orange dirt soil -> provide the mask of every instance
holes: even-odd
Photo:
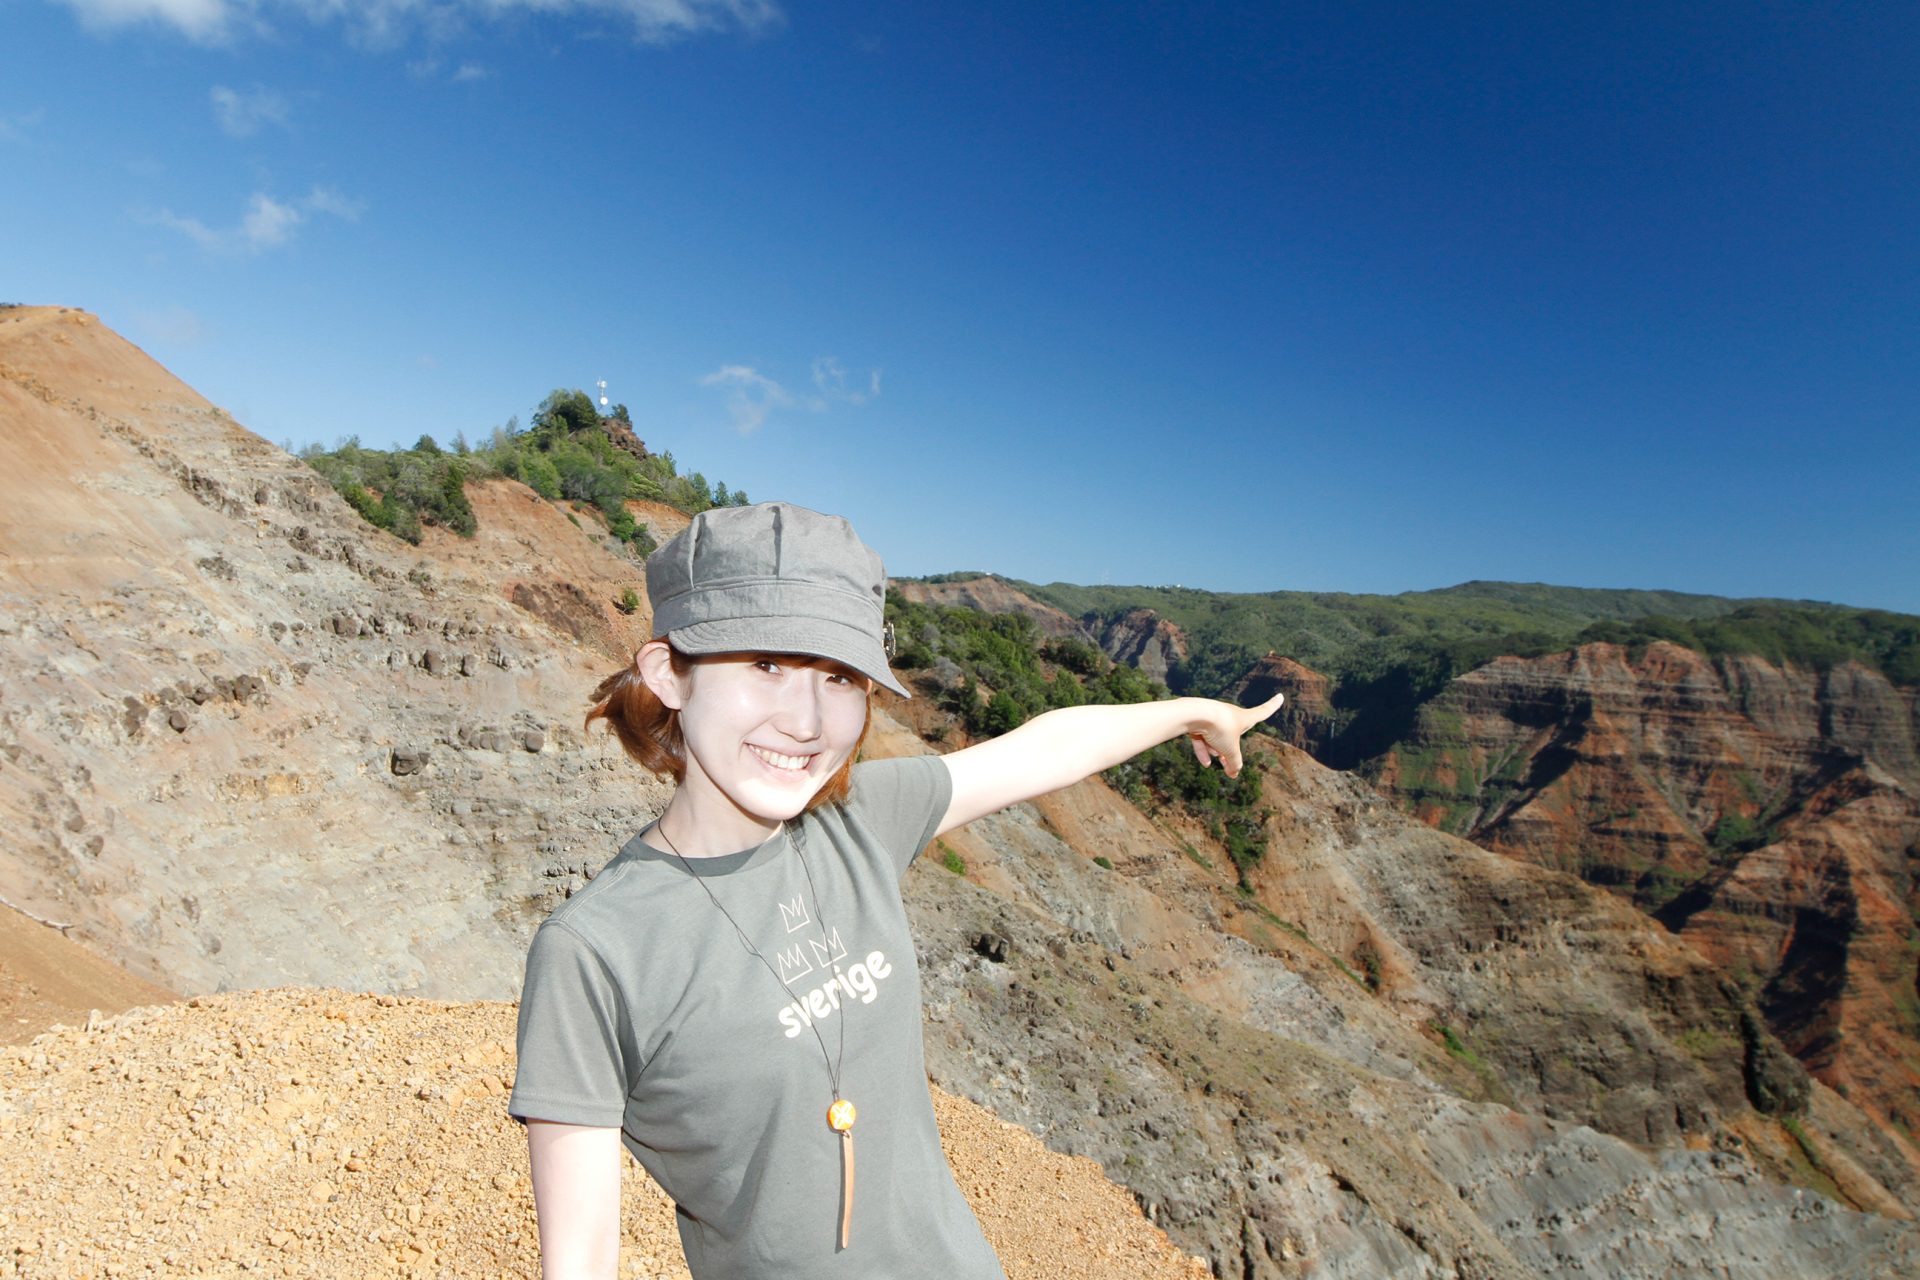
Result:
[[[291,1277],[530,1277],[538,1275],[535,1223],[521,1131],[503,1110],[513,1071],[514,1006],[501,1003],[457,1004],[314,989],[282,989],[201,997],[53,1030],[0,1056],[0,1278],[254,1274]],[[956,1176],[1012,1280],[1173,1280],[1208,1275],[1206,1263],[1181,1253],[1090,1160],[1051,1153],[1029,1134],[968,1103],[935,1092],[936,1110]],[[685,1277],[669,1201],[636,1166],[627,1165],[620,1277]]]

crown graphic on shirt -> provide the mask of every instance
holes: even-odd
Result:
[[[786,932],[790,933],[810,923],[803,897],[797,894],[791,903],[780,903],[781,918]]]
[[[814,966],[807,957],[807,944],[803,941],[784,951],[777,953],[777,962],[782,981],[788,983],[813,971]],[[813,943],[814,949],[819,950],[819,943]]]
[[[823,967],[837,963],[846,958],[847,952],[836,927],[832,932],[830,943],[810,939],[807,944],[811,949],[818,964]]]

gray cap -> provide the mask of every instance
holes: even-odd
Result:
[[[889,669],[884,619],[885,575],[880,557],[862,542],[844,518],[772,501],[748,507],[719,507],[698,514],[690,525],[647,558],[646,573],[656,635],[666,635],[677,650],[692,656],[734,652],[790,653],[825,658],[841,663],[905,697],[911,696]]]

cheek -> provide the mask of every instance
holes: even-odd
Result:
[[[844,700],[844,705],[833,706],[828,710],[831,720],[833,741],[850,749],[859,739],[866,727],[868,714],[867,699],[850,697]]]

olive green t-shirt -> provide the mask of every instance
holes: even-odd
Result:
[[[625,1146],[674,1201],[687,1262],[695,1279],[886,1280],[925,1275],[960,1280],[998,1280],[1003,1273],[944,1161],[925,1076],[917,961],[899,893],[899,877],[936,830],[952,793],[945,762],[927,756],[857,764],[848,801],[807,814],[758,848],[690,863],[633,838],[585,888],[555,910],[532,943],[519,1014],[517,1075],[508,1108],[515,1117],[621,1128]],[[843,1140],[826,1125],[836,1063],[843,1097],[855,1103],[855,1190],[848,1249],[839,1250]]]

